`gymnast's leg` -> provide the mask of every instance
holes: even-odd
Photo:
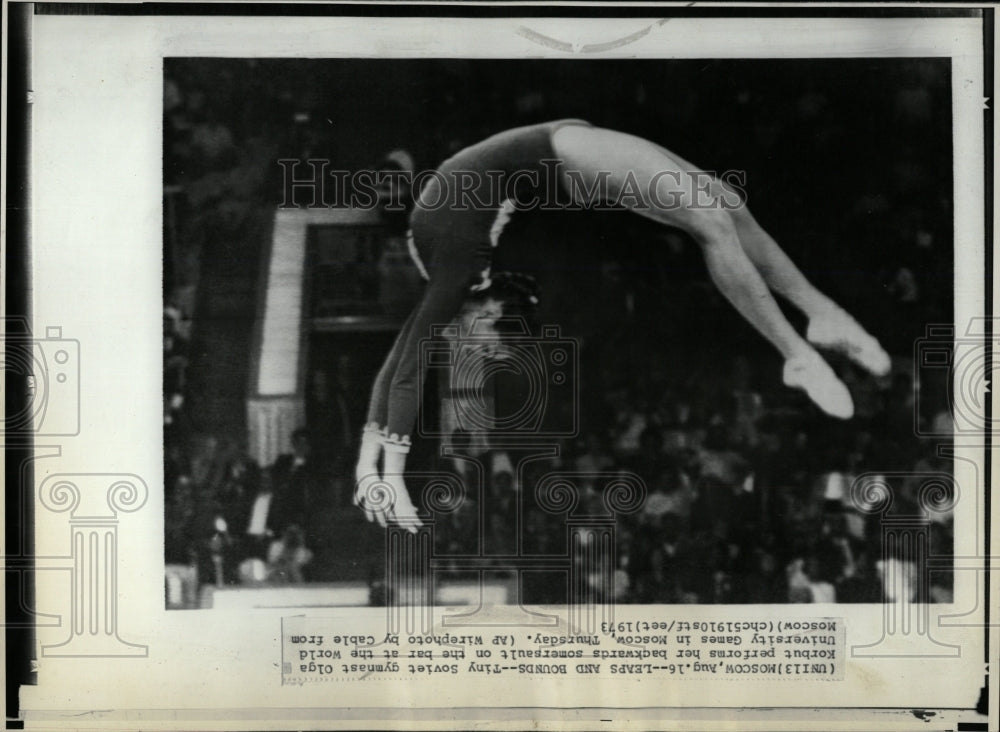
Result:
[[[770,235],[758,224],[738,192],[714,176],[706,179],[709,174],[662,147],[655,147],[692,176],[698,176],[700,184],[708,183],[708,193],[713,199],[724,202],[732,218],[740,244],[770,289],[784,297],[808,317],[807,339],[818,346],[840,350],[876,376],[884,376],[891,369],[891,361],[876,339],[869,334],[842,308],[811,284]]]
[[[564,183],[572,192],[581,181],[572,177],[575,172],[587,186],[607,175],[607,197],[618,200],[636,213],[684,230],[692,236],[702,249],[712,280],[727,299],[785,357],[784,380],[787,385],[802,389],[827,413],[845,419],[853,416],[853,405],[849,392],[819,355],[794,329],[781,312],[762,277],[740,244],[735,223],[729,212],[719,207],[700,208],[693,205],[696,183],[690,174],[660,148],[641,138],[609,130],[574,125],[560,128],[554,133],[552,141],[554,151],[564,163]]]

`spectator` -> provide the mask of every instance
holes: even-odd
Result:
[[[272,505],[280,499],[275,496],[274,482],[269,471],[265,471],[262,475],[256,494],[252,496],[249,504],[248,519],[245,529],[245,555],[249,558],[255,558],[261,561],[266,555],[267,549],[273,537],[278,534],[284,527],[280,521],[275,521]]]
[[[330,501],[329,487],[313,458],[313,450],[309,433],[306,429],[301,428],[294,431],[291,438],[292,452],[279,456],[271,467],[271,476],[276,494],[281,498],[273,508],[275,525],[280,533],[293,524],[304,530],[307,541],[313,542],[314,517],[316,513],[325,508]]]
[[[305,581],[303,570],[312,560],[313,554],[305,545],[301,529],[294,525],[288,527],[281,538],[269,545],[267,560],[267,582],[272,585],[297,584]]]

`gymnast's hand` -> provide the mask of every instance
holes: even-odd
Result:
[[[381,446],[374,447],[372,442],[364,440],[355,473],[356,485],[353,501],[355,505],[362,509],[368,521],[377,521],[384,529],[391,521],[415,534],[422,523],[417,516],[416,509],[411,500],[403,479],[403,469],[405,465],[405,453],[385,452],[385,471],[380,473],[378,466],[378,458]]]

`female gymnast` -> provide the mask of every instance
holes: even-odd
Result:
[[[727,299],[784,357],[783,383],[804,392],[827,414],[846,420],[854,414],[849,391],[811,344],[841,352],[875,375],[886,375],[891,361],[878,342],[847,313],[811,285],[771,237],[757,223],[735,190],[664,148],[636,136],[593,126],[581,120],[564,120],[507,130],[461,151],[443,163],[423,187],[410,218],[410,253],[427,284],[421,301],[405,323],[375,381],[356,469],[355,504],[383,526],[392,521],[415,532],[421,523],[402,479],[421,394],[418,343],[430,335],[432,326],[476,321],[477,335],[491,327],[510,305],[535,300],[527,279],[491,272],[492,254],[505,224],[521,200],[562,194],[576,207],[612,203],[688,233],[700,246],[713,282]],[[782,313],[770,291],[783,296],[809,318],[805,339],[799,335]],[[554,174],[559,180],[558,190],[539,190]]]

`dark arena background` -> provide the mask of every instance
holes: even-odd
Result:
[[[513,445],[462,432],[417,439],[408,465],[415,501],[426,473],[455,475],[466,500],[433,517],[433,564],[436,599],[451,604],[494,602],[557,604],[597,595],[623,603],[735,603],[950,601],[953,580],[947,569],[919,577],[910,559],[885,552],[880,512],[866,510],[850,487],[861,474],[888,475],[895,514],[920,516],[920,475],[951,473],[951,462],[936,451],[949,424],[946,369],[918,369],[913,356],[929,325],[952,323],[953,269],[951,76],[948,59],[654,61],[183,59],[164,62],[164,405],[166,602],[170,608],[385,604],[386,532],[352,505],[354,463],[372,380],[422,285],[404,245],[405,217],[380,211],[308,206],[309,187],[289,188],[289,170],[300,180],[313,177],[307,159],[329,161],[327,170],[430,169],[463,147],[507,128],[570,116],[645,137],[714,172],[743,171],[749,208],[812,282],[856,317],[893,356],[892,376],[877,380],[835,356],[828,357],[853,394],[857,416],[844,422],[825,417],[801,393],[782,387],[780,358],[710,283],[698,247],[685,235],[624,211],[516,213],[503,233],[497,267],[535,275],[543,292],[539,323],[560,325],[558,335],[533,333],[545,351],[556,340],[571,343],[575,367],[566,388],[544,391],[545,420],[572,420],[566,434]],[[589,516],[610,529],[610,583],[585,576],[582,590],[571,582],[573,529]],[[617,514],[606,508],[600,475],[639,475],[646,493],[638,509]],[[538,483],[554,472],[576,474],[573,501],[560,507],[539,500]],[[925,516],[931,555],[951,553],[952,517],[945,512]],[[497,412],[517,409],[517,377],[500,374],[490,383]],[[429,378],[421,425],[440,424],[449,400]],[[793,325],[804,330],[804,318],[788,310]]]

